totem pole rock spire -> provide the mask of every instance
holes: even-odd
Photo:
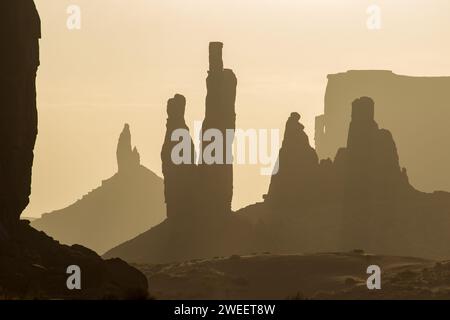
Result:
[[[219,42],[210,42],[209,47],[209,71],[212,72],[222,72],[223,70],[223,62],[222,55],[223,43]]]
[[[232,70],[223,68],[222,52],[223,44],[219,42],[211,42],[209,45],[209,69],[208,76],[206,80],[207,86],[206,106],[205,115],[202,127],[202,136],[207,130],[212,129],[218,130],[221,134],[223,139],[223,147],[221,155],[220,163],[200,165],[201,193],[204,197],[201,210],[205,215],[219,215],[231,212],[231,205],[233,189],[233,165],[227,162],[226,155],[230,153],[234,138],[226,134],[227,129],[235,129],[235,106],[237,79]],[[210,143],[202,142],[202,153],[207,148]]]

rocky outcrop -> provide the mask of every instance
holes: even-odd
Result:
[[[170,219],[194,219],[198,214],[199,209],[197,203],[198,191],[195,186],[199,183],[197,167],[195,161],[195,148],[189,133],[189,129],[186,124],[184,117],[186,101],[184,96],[178,94],[168,100],[167,107],[167,112],[168,116],[166,126],[166,134],[161,152],[162,170],[164,177],[164,193],[167,211],[167,217]],[[187,139],[190,148],[177,150],[176,148],[177,144],[182,143],[183,139]],[[177,152],[178,159],[173,159],[172,152]],[[179,137],[177,131],[181,134]]]
[[[237,80],[232,70],[223,68],[222,52],[223,44],[219,42],[210,42],[209,47],[209,69],[206,81],[207,91],[205,106],[205,117],[202,125],[199,164],[196,163],[195,148],[184,119],[186,101],[184,97],[178,94],[169,100],[167,106],[167,115],[166,134],[161,153],[162,165],[165,182],[165,194],[168,219],[199,219],[230,214],[233,190],[233,165],[230,157],[234,138],[235,120],[235,104]],[[190,148],[179,149],[177,147],[183,139],[187,139],[187,144]],[[181,161],[173,159],[173,152],[180,153],[189,152],[189,154],[177,154]],[[178,130],[184,130],[185,134],[172,136]]]
[[[419,190],[429,192],[440,190],[450,191],[450,171],[447,166],[450,161],[450,153],[447,147],[450,131],[447,120],[450,116],[449,99],[450,77],[420,77],[399,75],[390,71],[378,70],[352,70],[346,72],[328,75],[328,82],[325,94],[324,114],[317,117],[316,122],[315,146],[320,159],[334,158],[339,148],[346,146],[347,135],[351,118],[351,104],[355,97],[370,96],[376,103],[376,110],[375,119],[381,128],[388,128],[394,137],[401,157],[401,164],[408,169],[408,173],[411,183]]]
[[[28,221],[21,221],[16,227],[12,239],[6,243],[1,243],[0,264],[0,296],[7,299],[143,299],[147,297],[147,281],[141,273],[120,259],[104,260],[94,252],[80,245],[65,246],[49,237],[42,232],[36,230],[28,225]],[[67,268],[72,265],[79,266],[81,271],[81,290],[68,290],[66,283],[68,277]]]
[[[0,64],[2,72],[0,76],[0,97],[2,104],[0,119],[0,148],[2,156],[0,162],[0,296],[8,298],[43,298],[82,298],[86,299],[105,298],[132,298],[145,297],[147,292],[147,281],[141,273],[120,260],[103,261],[97,254],[79,245],[69,247],[60,244],[42,232],[37,231],[29,226],[27,221],[20,221],[19,217],[23,209],[27,206],[30,190],[34,143],[37,135],[37,120],[35,80],[39,59],[38,39],[40,38],[40,21],[33,0],[5,1],[1,6],[0,15],[2,22],[2,49],[0,53]],[[71,265],[78,265],[82,271],[81,285],[83,290],[69,290],[66,284],[67,277],[66,270]]]
[[[43,214],[41,218],[30,222],[33,227],[44,232],[65,244],[81,244],[101,254],[114,247],[144,232],[164,219],[166,210],[164,206],[163,180],[150,170],[139,164],[137,149],[131,149],[131,137],[129,125],[125,125],[118,142],[118,172],[108,179],[104,180],[99,187],[93,190],[66,208]]]
[[[370,252],[438,258],[446,258],[450,253],[446,245],[450,238],[445,230],[450,229],[450,194],[441,192],[430,194],[420,192],[410,185],[406,170],[400,167],[397,149],[392,135],[388,130],[380,129],[375,119],[375,110],[374,101],[368,97],[362,97],[353,101],[346,148],[339,149],[334,160],[322,160],[318,165],[316,152],[310,147],[297,114],[293,113],[287,122],[283,144],[279,156],[279,171],[272,178],[269,190],[264,202],[243,209],[238,212],[255,223],[261,220],[268,226],[269,233],[265,236],[275,240],[271,250],[277,252],[353,250],[358,247]]]
[[[364,96],[347,102],[352,111],[347,132],[347,141],[336,153],[334,159],[320,160],[315,150],[311,147],[298,113],[292,113],[287,121],[283,142],[278,159],[278,172],[272,176],[268,192],[263,202],[248,206],[232,215],[229,207],[232,195],[232,165],[202,163],[192,169],[199,173],[186,180],[186,176],[173,174],[181,169],[170,163],[169,150],[174,147],[166,139],[162,154],[164,173],[169,179],[166,184],[166,203],[173,203],[181,210],[194,203],[201,215],[187,220],[168,219],[152,229],[106,253],[105,257],[121,257],[128,261],[157,263],[232,254],[267,251],[281,253],[354,250],[361,249],[376,253],[441,258],[448,257],[450,253],[446,244],[450,241],[450,194],[442,192],[430,194],[419,192],[411,186],[405,169],[401,168],[396,145],[392,134],[387,129],[380,129],[376,120],[375,105],[373,99]],[[211,43],[210,48],[210,70],[207,82],[206,112],[202,130],[203,135],[208,129],[215,129],[225,136],[224,130],[234,128],[235,115],[234,106],[236,79],[232,73],[223,69],[220,43]],[[175,123],[168,119],[168,133],[176,128],[186,128],[183,117],[184,111],[184,99],[174,97],[168,104],[174,104],[179,121]],[[328,129],[324,128],[327,119],[326,115],[317,119],[316,123],[323,128],[316,133],[317,140],[327,139]],[[199,196],[193,196],[190,201],[181,194],[183,190],[174,188],[178,183],[185,189],[195,189]],[[202,144],[202,155],[214,141]],[[224,144],[223,156],[230,145]]]
[[[388,130],[380,129],[374,119],[374,101],[366,96],[352,102],[352,112],[348,135],[347,147],[339,150],[335,163],[337,168],[342,168],[340,174],[343,191],[343,227],[344,247],[350,248],[358,243],[361,247],[375,249],[378,236],[373,233],[378,231],[383,233],[383,230],[373,230],[383,221],[394,220],[396,216],[397,204],[406,192],[413,192],[413,188],[409,184],[405,169],[400,168],[398,155],[395,143],[391,134]]]
[[[232,137],[221,146],[222,155],[215,154],[218,163],[202,163],[195,165],[195,152],[185,156],[188,163],[175,163],[171,152],[178,152],[177,146],[180,142],[171,138],[176,129],[188,130],[184,118],[186,101],[182,95],[176,95],[167,102],[167,116],[166,133],[161,155],[165,184],[165,191],[168,219],[139,236],[112,249],[105,254],[105,258],[119,257],[134,262],[160,262],[177,261],[214,256],[248,252],[254,245],[255,233],[251,224],[241,217],[231,214],[232,186],[232,163],[226,163],[226,149],[231,148]],[[235,111],[236,79],[232,71],[223,68],[221,43],[210,43],[210,68],[207,80],[207,90],[205,118],[202,128],[202,135],[211,129],[226,138],[226,129],[235,129]],[[205,141],[200,151],[204,154],[214,141]],[[194,147],[190,136],[188,134],[185,138],[193,151]]]
[[[303,207],[308,207],[317,200],[319,190],[314,187],[318,174],[319,168],[319,161],[316,153],[309,143],[308,137],[304,131],[304,126],[299,121],[301,116],[297,113],[293,112],[287,121],[282,146],[279,152],[278,164],[279,170],[277,174],[273,175],[270,184],[268,193],[265,197],[266,202],[275,208],[285,208],[283,212],[287,212],[292,208],[296,208],[299,203]]]
[[[165,138],[161,154],[165,184],[165,194],[168,211],[168,218],[177,217],[186,217],[196,220],[214,218],[231,212],[231,205],[233,189],[233,166],[229,158],[235,133],[230,135],[229,130],[235,130],[235,104],[237,80],[234,74],[231,70],[223,68],[222,52],[223,44],[219,42],[210,42],[209,47],[209,68],[207,80],[207,93],[205,105],[205,116],[202,127],[201,135],[202,139],[200,149],[201,156],[198,166],[196,162],[195,148],[191,138],[188,133],[189,129],[185,123],[184,116],[186,101],[184,97],[178,94],[168,101],[167,110],[168,115]],[[173,137],[174,132],[179,129],[183,130],[186,134],[185,138],[190,146],[188,155],[178,155],[183,159],[183,163],[177,163],[173,157],[173,152],[180,152],[176,147],[182,137]],[[214,161],[207,159],[205,155],[213,155]]]

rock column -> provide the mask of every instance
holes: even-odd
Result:
[[[223,44],[219,42],[211,42],[209,45],[209,67],[208,76],[206,80],[207,86],[206,106],[205,115],[202,127],[202,138],[207,131],[211,129],[221,133],[223,144],[222,153],[218,162],[212,164],[200,163],[201,183],[202,192],[200,194],[201,210],[203,214],[209,215],[223,215],[231,212],[231,207],[233,188],[233,169],[231,153],[234,135],[227,135],[227,129],[235,130],[235,123],[236,117],[235,110],[235,106],[237,79],[232,70],[223,68],[222,53]],[[203,141],[201,150],[204,156],[205,150],[209,144],[214,142]]]
[[[161,153],[162,165],[162,169],[164,177],[164,189],[167,212],[167,217],[172,220],[178,219],[189,219],[198,214],[196,202],[198,191],[198,186],[197,169],[195,163],[195,151],[193,143],[189,133],[189,129],[185,122],[184,118],[186,101],[184,96],[176,94],[173,98],[169,99],[167,105],[167,112],[168,116],[166,126],[166,133],[164,142]],[[183,146],[184,143],[185,148],[178,148],[178,146]]]

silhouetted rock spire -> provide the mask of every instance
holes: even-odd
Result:
[[[231,206],[233,190],[233,166],[231,162],[226,156],[231,154],[234,137],[226,134],[227,129],[235,129],[235,104],[237,80],[232,70],[228,69],[223,69],[222,55],[222,50],[223,44],[219,42],[211,42],[209,46],[209,57],[210,69],[206,80],[207,86],[206,105],[205,116],[202,127],[202,136],[209,129],[218,130],[223,138],[223,145],[222,154],[219,158],[220,163],[210,164],[200,164],[200,173],[202,193],[205,197],[200,201],[202,205],[201,211],[206,215],[226,214],[231,212]],[[203,141],[202,148],[202,155],[210,143]]]
[[[182,95],[176,94],[167,104],[167,119],[165,140],[162,148],[161,155],[165,186],[165,195],[167,207],[167,214],[169,218],[185,218],[197,216],[213,216],[231,213],[231,205],[233,189],[233,171],[232,162],[227,157],[231,152],[234,135],[227,134],[227,129],[235,130],[235,103],[237,80],[232,71],[228,69],[223,69],[222,52],[223,43],[212,41],[209,45],[209,69],[206,81],[207,87],[205,114],[201,132],[202,142],[200,150],[202,156],[199,165],[196,164],[195,149],[189,134],[186,138],[182,135],[172,136],[177,129],[189,130],[184,119],[186,100]],[[187,155],[179,153],[188,149],[177,148],[181,140],[189,140],[191,153]],[[209,141],[205,138],[209,133],[213,133],[213,137]],[[182,162],[173,158],[175,152],[178,159],[183,158]],[[211,156],[206,160],[205,153]],[[209,153],[204,151],[208,149],[213,150]],[[214,162],[210,163],[213,157]]]
[[[355,243],[360,243],[362,247],[369,248],[374,247],[374,242],[377,237],[374,234],[374,226],[369,221],[374,218],[379,222],[394,218],[396,202],[403,194],[411,189],[405,170],[400,169],[398,154],[395,143],[391,134],[388,130],[380,129],[374,119],[374,101],[368,97],[362,97],[352,102],[352,115],[348,135],[347,148],[339,150],[335,161],[336,167],[344,169],[342,183],[344,195],[343,202],[344,209],[343,232],[345,245],[349,247]]]
[[[209,45],[209,71],[212,72],[222,72],[223,70],[223,62],[222,55],[223,43],[219,42],[211,42]]]
[[[173,98],[169,99],[167,105],[167,114],[166,133],[161,153],[162,167],[164,178],[164,191],[167,210],[167,217],[171,219],[188,219],[197,214],[196,199],[197,195],[196,192],[198,184],[197,174],[195,162],[195,150],[192,140],[190,136],[184,138],[188,139],[190,144],[190,154],[182,154],[189,151],[185,149],[178,150],[174,147],[180,143],[177,139],[182,139],[181,135],[175,138],[176,130],[181,129],[180,133],[188,134],[189,129],[185,122],[184,116],[186,101],[185,97],[177,93]],[[177,153],[178,160],[174,159],[172,155],[173,151]],[[180,160],[184,161],[181,163],[175,163]]]
[[[349,128],[347,146],[344,151],[342,149],[336,158],[335,162],[339,165],[341,161],[347,161],[346,170],[347,184],[353,187],[352,196],[356,199],[364,199],[364,203],[370,203],[375,199],[378,201],[388,201],[397,195],[398,190],[409,185],[405,170],[400,169],[398,154],[395,143],[391,134],[388,130],[380,129],[374,119],[374,103],[372,99],[367,97],[362,97],[354,101],[352,105],[352,117]]]
[[[315,179],[317,179],[319,166],[317,154],[314,149],[310,146],[308,137],[304,131],[304,127],[299,121],[301,116],[297,113],[293,111],[287,121],[282,146],[279,153],[278,163],[279,169],[277,174],[273,175],[271,181],[268,193],[266,197],[267,201],[276,206],[282,206],[288,210],[293,209],[299,206],[304,206],[312,201],[315,195],[318,191],[314,186]]]
[[[335,242],[339,241],[340,247],[348,250],[359,246],[368,250],[383,248],[387,250],[392,243],[392,238],[385,236],[390,234],[386,228],[390,224],[397,222],[405,209],[398,205],[406,198],[414,196],[414,190],[409,184],[405,169],[400,168],[397,150],[391,134],[388,130],[380,129],[374,119],[375,109],[373,99],[366,97],[361,97],[352,103],[352,118],[349,126],[347,147],[339,149],[334,162],[329,159],[318,162],[316,151],[310,146],[303,127],[299,122],[300,115],[293,112],[287,122],[282,146],[279,155],[279,172],[272,177],[268,193],[265,197],[265,207],[263,211],[268,210],[273,220],[280,216],[290,218],[288,229],[298,221],[303,221],[311,226],[307,230],[301,226],[296,227],[313,238],[324,237],[320,227],[335,231]],[[302,236],[288,237],[288,241],[298,241],[298,247],[307,246],[302,240]],[[318,124],[321,125],[322,119],[318,118]],[[282,240],[286,235],[278,235]]]
[[[136,147],[132,148],[131,139],[131,134],[130,129],[128,124],[125,124],[122,132],[119,137],[116,154],[117,156],[118,172],[125,172],[131,169],[139,167],[140,163],[140,156],[138,152]]]

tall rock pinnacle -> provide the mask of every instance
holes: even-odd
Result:
[[[206,105],[205,116],[202,127],[202,136],[208,129],[216,129],[222,134],[223,140],[223,148],[220,163],[210,164],[201,164],[200,169],[202,194],[204,198],[202,201],[202,210],[205,215],[224,214],[231,212],[231,205],[233,190],[233,167],[232,163],[227,163],[227,154],[231,154],[231,150],[234,138],[226,135],[226,129],[235,129],[235,123],[236,117],[235,110],[235,106],[237,79],[232,70],[223,68],[222,53],[223,44],[219,42],[211,42],[209,45],[209,67],[208,76],[206,80],[207,88]],[[208,142],[203,142],[202,147],[202,154],[209,144]]]
[[[380,129],[374,119],[374,102],[371,98],[363,97],[355,100],[352,104],[352,116],[348,134],[347,149],[347,170],[348,184],[354,187],[352,194],[355,199],[362,199],[369,195],[371,198],[382,199],[389,201],[395,194],[400,187],[404,187],[407,182],[407,177],[400,167],[398,154],[395,143],[391,134],[388,130]],[[370,202],[370,199],[365,199],[365,203]]]
[[[118,169],[119,172],[126,172],[130,170],[139,166],[140,164],[140,156],[136,148],[137,147],[132,148],[131,141],[131,135],[129,125],[125,123],[123,130],[120,135],[117,147],[117,152],[116,150]]]
[[[184,117],[186,101],[184,96],[176,94],[173,98],[169,99],[167,105],[167,112],[168,116],[166,126],[166,133],[161,153],[162,169],[164,177],[164,191],[167,210],[167,217],[170,219],[188,219],[197,213],[196,202],[196,195],[195,191],[198,184],[197,173],[195,162],[195,155],[194,146],[191,138],[189,136],[191,154],[187,155],[182,154],[183,158],[187,157],[189,163],[175,163],[172,156],[175,146],[180,142],[172,140],[172,134],[178,129],[184,129],[187,134],[189,129],[186,124]]]
[[[235,104],[237,80],[234,74],[231,70],[223,68],[222,53],[223,44],[219,42],[210,42],[209,47],[209,67],[208,76],[206,80],[207,88],[205,115],[201,130],[202,143],[199,150],[202,156],[198,166],[196,162],[195,149],[184,119],[186,100],[182,95],[177,94],[167,102],[167,119],[165,140],[162,148],[161,155],[165,186],[165,195],[168,218],[180,218],[207,217],[231,213],[231,205],[233,189],[233,167],[227,156],[231,154],[234,135],[227,134],[228,129],[235,130]],[[181,139],[190,145],[191,154],[177,154],[187,150],[177,148],[180,143],[177,139]],[[214,159],[213,163],[205,161],[206,150],[213,150],[210,157]],[[188,137],[172,136],[177,129],[186,133]],[[212,132],[221,136],[208,140],[205,136]],[[171,157],[175,152],[177,157],[183,159],[180,164]],[[215,139],[221,139],[220,143]]]

